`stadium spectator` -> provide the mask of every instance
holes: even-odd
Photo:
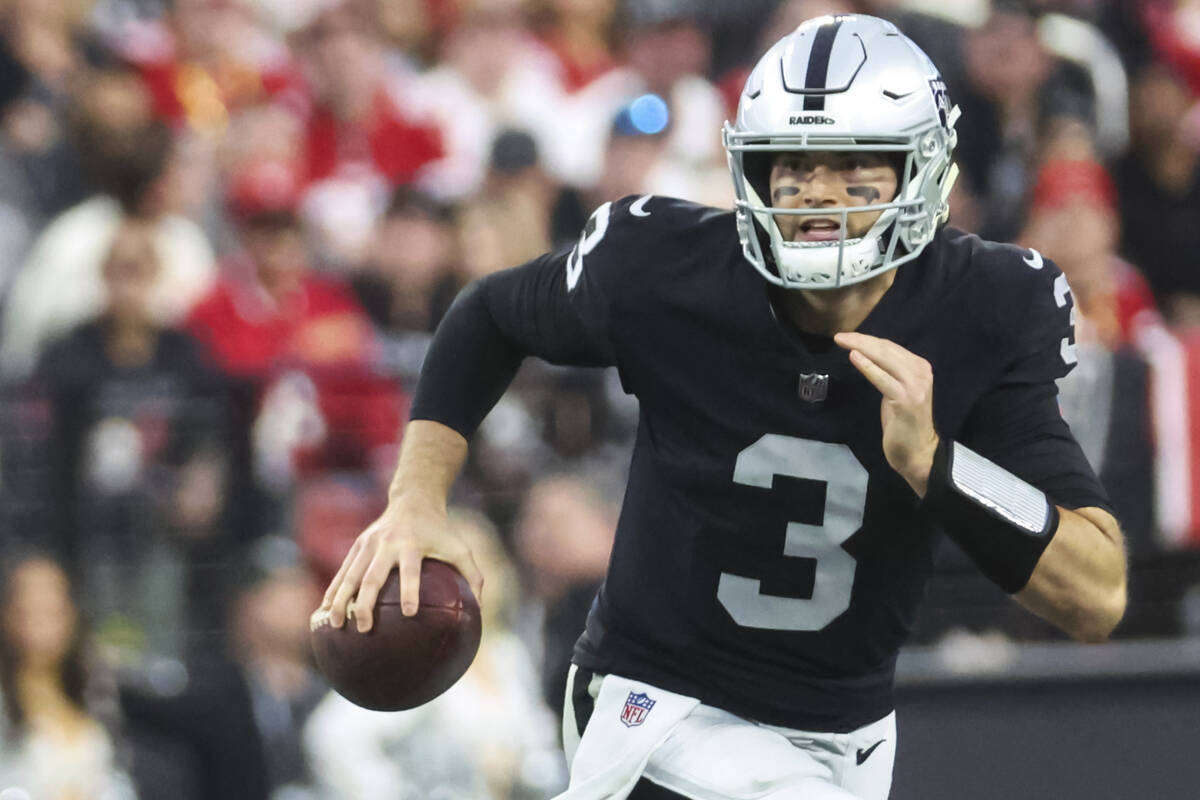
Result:
[[[1200,138],[1192,111],[1195,102],[1184,83],[1166,67],[1151,66],[1138,76],[1131,91],[1131,149],[1115,166],[1122,234],[1121,252],[1143,269],[1170,323],[1182,326],[1200,325],[1200,227],[1194,223],[1200,216]]]
[[[360,300],[377,326],[384,330],[399,332],[431,332],[451,299],[456,254],[452,221],[452,209],[418,190],[402,187],[394,193],[384,218],[379,225],[366,269],[352,281]]]
[[[566,676],[574,645],[607,569],[616,523],[616,510],[585,477],[567,475],[554,475],[538,480],[527,493],[514,528],[516,549],[527,578],[529,588],[541,608],[543,652],[541,668],[543,696],[556,713],[561,714],[566,688]]]
[[[92,187],[80,170],[79,156],[69,134],[71,117],[77,101],[74,95],[75,84],[85,79],[88,67],[103,64],[107,55],[89,26],[83,8],[64,0],[47,0],[43,2],[15,2],[5,5],[0,26],[0,48],[9,64],[11,81],[5,91],[13,102],[5,121],[6,137],[32,193],[30,210],[40,217],[53,216],[83,200]]]
[[[1037,29],[1038,11],[1032,4],[1021,0],[998,0],[981,28],[966,30],[963,41],[963,69],[960,73],[942,67],[952,99],[963,109],[957,128],[960,142],[956,160],[963,172],[960,181],[978,203],[978,233],[985,237],[1009,242],[1018,234],[1023,220],[1023,203],[1033,179],[1032,169],[1039,135],[1054,117],[1067,116],[1090,122],[1093,114],[1091,90],[1085,77],[1077,68],[1055,59],[1040,42]]]
[[[615,493],[620,489],[608,479],[624,473],[628,445],[633,441],[637,417],[637,402],[622,391],[616,371],[584,371],[551,367],[534,363],[523,366],[511,389],[482,424],[458,490],[460,500],[485,509],[491,519],[506,527],[513,521],[533,484],[546,475],[561,472],[584,475]]]
[[[490,577],[481,597],[483,636],[477,657],[463,678],[443,695],[417,709],[393,713],[367,711],[331,692],[310,718],[304,738],[322,798],[340,800],[385,796],[405,800],[507,800],[550,796],[565,784],[565,766],[555,748],[554,722],[540,698],[536,670],[525,646],[511,630],[521,596],[516,572],[493,527],[483,518],[456,510],[453,523],[474,546]]]
[[[428,67],[437,59],[438,39],[439,33],[435,16],[435,4],[424,0],[374,0],[378,13],[379,25],[394,58],[403,59],[412,70]]]
[[[319,13],[301,36],[299,44],[305,71],[314,93],[314,106],[307,120],[307,177],[311,182],[358,172],[379,175],[392,186],[419,180],[423,168],[445,155],[441,135],[435,126],[413,116],[413,110],[406,103],[400,84],[389,70],[375,20],[364,5],[338,1]]]
[[[401,378],[408,390],[414,387],[429,337],[457,290],[456,276],[459,258],[452,209],[415,189],[401,187],[394,193],[387,211],[377,227],[365,267],[351,278],[351,284],[360,302],[381,334],[384,370]]]
[[[297,566],[279,563],[262,566],[240,592],[234,605],[232,628],[235,660],[241,665],[250,693],[254,719],[262,745],[268,781],[273,796],[284,796],[287,791],[297,792],[307,788],[310,778],[301,742],[301,734],[305,721],[328,689],[312,667],[307,613],[319,602],[319,588],[307,571]],[[290,552],[293,548],[290,542],[281,542]]]
[[[121,686],[121,701],[132,732],[137,734],[141,749],[155,757],[156,770],[145,770],[140,782],[145,797],[183,796],[197,800],[277,800],[308,798],[308,770],[299,743],[299,731],[324,689],[311,667],[307,625],[313,590],[311,576],[295,564],[295,547],[290,541],[267,536],[233,559],[235,565],[223,572],[222,618],[208,648],[192,653],[184,666],[177,666],[170,681],[152,671],[129,675]]]
[[[613,120],[621,109],[642,94],[658,94],[668,105],[670,125],[661,159],[670,164],[659,171],[675,177],[674,181],[647,179],[648,190],[729,204],[728,179],[719,180],[710,173],[723,163],[718,132],[725,115],[720,92],[705,78],[709,68],[709,40],[693,5],[683,0],[628,3],[618,56],[623,63],[572,92],[558,60],[552,60],[550,77],[541,84],[528,83],[513,99],[516,116],[534,135],[547,173],[564,184],[583,189],[593,188],[603,172],[605,151]]]
[[[132,800],[136,794],[121,765],[121,745],[109,728],[115,720],[116,707],[92,658],[90,644],[65,572],[52,559],[31,554],[9,562],[0,586],[3,592],[0,623],[0,786],[22,792],[21,796],[57,800],[72,798],[104,798],[114,800]]]
[[[26,153],[30,147],[36,148],[46,137],[47,114],[44,108],[21,97],[22,85],[28,77],[23,68],[4,49],[0,47],[0,84],[7,88],[0,94],[0,303],[35,233],[44,221],[30,178],[26,171]]]
[[[703,194],[702,184],[703,174],[670,156],[670,113],[659,97],[652,94],[641,96],[623,108],[613,120],[604,155],[604,168],[598,181],[584,201],[584,207],[595,208],[588,200],[605,201],[616,200],[629,194],[662,193],[667,196]],[[660,120],[654,120],[653,111],[657,107],[661,108]],[[713,192],[728,193],[726,187],[722,184]]]
[[[532,259],[552,245],[555,206],[560,198],[559,186],[547,175],[540,162],[540,154],[534,137],[520,130],[505,130],[492,142],[489,167],[486,180],[478,193],[461,208],[458,220],[461,254],[460,284],[465,284],[472,279]]]
[[[710,65],[710,43],[695,6],[681,0],[636,0],[629,7],[630,29],[626,39],[626,55],[629,65],[641,81],[641,92],[651,93],[665,100],[669,111],[664,152],[645,182],[645,191],[726,207],[732,204],[719,132],[727,113],[720,91],[706,78]]]
[[[217,366],[229,375],[263,381],[288,360],[320,365],[365,360],[370,344],[370,328],[349,291],[337,281],[323,278],[313,270],[298,213],[301,184],[297,171],[287,162],[264,161],[242,165],[228,185],[228,207],[238,232],[241,250],[223,262],[221,279],[215,289],[193,309],[186,326],[204,345]]]
[[[1072,290],[1094,336],[1113,349],[1133,344],[1141,326],[1162,324],[1150,285],[1140,270],[1115,254],[1122,230],[1117,211],[1117,191],[1111,176],[1099,161],[1086,128],[1079,122],[1064,122],[1042,148],[1042,160],[1031,192],[1029,218],[1019,240],[1054,260],[1068,277]]]
[[[525,27],[519,8],[511,0],[493,0],[468,7],[456,28],[447,34],[442,61],[414,81],[414,102],[435,120],[443,134],[447,152],[445,159],[437,164],[425,182],[426,188],[443,198],[456,199],[471,196],[481,189],[487,172],[492,141],[508,126],[535,127],[540,116],[551,112],[541,106],[562,93],[552,80],[554,61],[540,50]],[[527,114],[525,107],[538,97],[535,115]]]
[[[347,285],[313,269],[297,209],[300,185],[296,172],[286,163],[264,161],[243,166],[230,183],[228,202],[243,248],[224,262],[222,278],[215,290],[194,309],[186,326],[201,342],[218,368],[235,382],[242,418],[253,431],[253,466],[260,486],[277,493],[299,474],[331,469],[369,470],[375,459],[394,452],[406,400],[394,381],[377,376],[372,367],[377,352],[371,323]]]
[[[1172,68],[1189,86],[1193,95],[1200,98],[1200,39],[1195,35],[1200,22],[1200,6],[1193,2],[1174,0],[1151,0],[1135,5],[1135,13],[1140,12],[1142,25],[1150,44],[1162,60]]]
[[[229,205],[230,191],[239,176],[244,176],[246,166],[262,162],[281,165],[277,171],[302,179],[304,136],[303,124],[295,114],[276,104],[264,104],[237,112],[231,117],[225,136],[217,139],[187,132],[180,136],[180,148],[186,152],[182,168],[175,170],[186,183],[184,189],[192,215],[201,222],[210,235],[218,253],[224,258],[242,248],[237,229],[237,219]],[[321,243],[314,240],[314,248]]]
[[[175,0],[164,17],[157,20],[131,19],[116,32],[114,46],[118,55],[136,68],[152,97],[154,110],[159,117],[174,124],[182,123],[209,136],[223,136],[232,116],[238,111],[266,101],[281,103],[301,113],[308,107],[308,97],[298,70],[286,46],[259,27],[254,3],[249,0]]]
[[[154,291],[152,305],[156,318],[165,322],[179,320],[210,287],[215,274],[213,252],[202,231],[193,222],[172,213],[161,190],[172,143],[169,131],[151,117],[148,98],[136,77],[121,70],[98,71],[81,84],[76,95],[75,134],[86,166],[102,192],[58,216],[40,233],[18,273],[8,295],[0,345],[0,371],[11,380],[27,377],[46,343],[99,312],[104,299],[100,269],[115,233],[128,213],[152,222],[163,270]]]
[[[571,93],[578,91],[617,68],[620,64],[614,45],[617,34],[617,3],[613,0],[546,0],[541,5],[542,22],[536,26],[540,38],[553,54],[558,63],[564,88]]]
[[[96,45],[86,25],[85,15],[79,9],[62,0],[47,0],[43,2],[18,2],[9,4],[5,11],[3,38],[6,48],[24,67],[39,86],[52,94],[65,95],[68,83],[85,66]]]
[[[292,509],[295,522],[294,538],[308,567],[319,583],[332,578],[357,535],[382,509],[377,497],[381,486],[387,480],[385,475],[377,479],[372,475],[339,473],[306,480],[296,487]]]
[[[543,38],[540,44],[528,48],[509,70],[502,97],[504,107],[498,126],[525,129],[534,136],[544,169],[555,181],[574,187],[591,187],[599,173],[608,126],[620,106],[642,91],[643,80],[623,63],[623,53],[604,42],[612,32],[608,0],[590,0],[584,3],[570,2],[543,5],[534,12],[536,28]],[[623,29],[616,39],[622,44],[625,38]],[[567,63],[579,60],[574,68]]]
[[[204,538],[221,529],[225,507],[225,453],[228,443],[228,414],[212,375],[203,366],[196,343],[184,333],[160,326],[152,314],[152,297],[162,268],[153,226],[131,217],[119,228],[101,268],[105,297],[103,312],[51,346],[40,361],[35,378],[52,406],[51,477],[58,503],[54,546],[89,594],[93,616],[100,625],[124,620],[142,630],[151,651],[173,653],[180,650],[185,600],[172,576],[184,568],[186,546],[167,535],[170,530],[188,531],[191,538]],[[159,502],[164,493],[179,504]]]
[[[418,182],[432,189],[441,185],[436,173],[446,163],[444,137],[435,120],[419,100],[410,66],[388,55],[378,22],[383,4],[342,0],[320,6],[310,23],[293,39],[314,97],[314,106],[303,118],[303,179],[307,183],[302,212],[324,265],[347,273],[360,266],[370,245],[371,234],[394,187]]]
[[[1132,551],[1142,553],[1156,550],[1154,435],[1150,426],[1151,381],[1148,363],[1137,347],[1142,330],[1162,324],[1145,282],[1138,270],[1114,254],[1119,234],[1113,183],[1099,162],[1085,158],[1049,160],[1039,169],[1027,225],[1020,241],[1055,262],[1063,270],[1078,308],[1075,348],[1078,367],[1060,382],[1060,404],[1073,432],[1107,490]]]

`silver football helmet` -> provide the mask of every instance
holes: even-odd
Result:
[[[755,66],[742,93],[735,123],[725,123],[723,138],[734,183],[739,236],[747,259],[772,283],[792,289],[828,289],[857,283],[918,257],[948,213],[947,199],[958,172],[950,157],[957,140],[954,125],[960,110],[951,106],[939,72],[925,53],[888,21],[865,15],[838,15],[808,20],[772,47]],[[773,156],[780,151],[819,151],[893,153],[898,170],[897,194],[890,202],[861,206],[786,209],[770,206],[768,185]],[[838,240],[802,242],[785,241],[775,221],[775,215],[839,215],[842,223]],[[870,229],[861,237],[847,238],[848,213],[875,210],[883,212]],[[764,253],[764,241],[770,249],[771,260]]]

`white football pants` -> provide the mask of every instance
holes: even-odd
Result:
[[[647,779],[690,800],[886,800],[890,790],[896,743],[895,713],[847,734],[809,732],[755,723],[717,708],[700,704],[684,717],[650,755],[642,775]],[[564,744],[569,764],[573,762],[579,739],[571,688],[575,685],[577,668],[572,665],[564,713]],[[620,709],[595,706],[589,721],[619,716]],[[589,683],[588,693],[595,702],[605,676],[595,675]]]

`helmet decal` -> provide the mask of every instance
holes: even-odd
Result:
[[[840,17],[834,17],[818,28],[813,38],[807,67],[804,87],[805,91],[804,110],[813,111],[824,110],[824,94],[811,93],[813,89],[824,91],[828,74],[830,57],[835,39],[842,24]]]

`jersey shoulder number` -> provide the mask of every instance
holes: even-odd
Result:
[[[653,195],[630,195],[619,200],[602,203],[593,213],[585,225],[578,241],[567,255],[564,272],[567,291],[573,293],[582,282],[595,284],[604,292],[619,288],[622,292],[652,282],[655,276],[669,270],[672,263],[683,262],[694,255],[702,237],[710,230],[722,231],[733,237],[735,229],[731,220],[717,222],[715,229],[711,223],[724,212],[677,199]]]
[[[983,241],[972,235],[957,240],[951,247],[966,246],[962,254],[972,262],[969,272],[971,276],[970,304],[992,330],[1006,358],[1024,361],[1023,377],[1037,381],[1058,379],[1072,369],[1077,360],[1074,332],[1075,303],[1067,278],[1051,260],[1035,249]]]
[[[1076,317],[1074,298],[1066,275],[1052,262],[1035,249],[1017,248],[1020,255],[1020,264],[1008,267],[1020,273],[1018,284],[1025,298],[1024,305],[1028,310],[1024,324],[1028,328],[1029,348],[1047,353],[1047,371],[1056,378],[1066,374],[1077,362],[1074,328]]]
[[[584,258],[593,251],[604,237],[608,230],[612,207],[612,202],[606,202],[597,208],[586,223],[580,239],[568,256],[565,273],[568,291],[573,291],[577,285],[583,270]]]

